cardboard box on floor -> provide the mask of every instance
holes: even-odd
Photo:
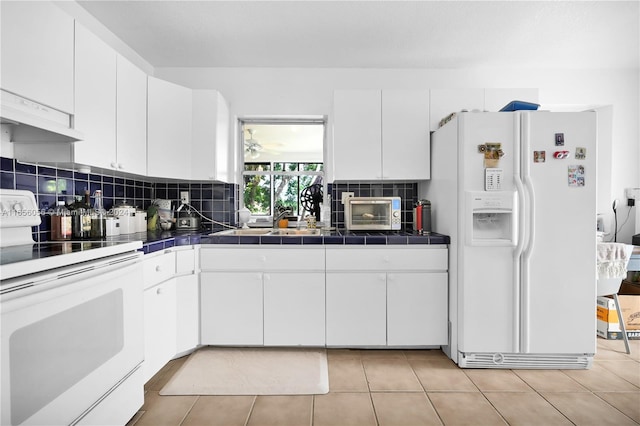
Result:
[[[597,335],[606,339],[622,339],[622,335],[618,320],[618,317],[613,298],[606,296],[601,296],[597,298]],[[640,295],[619,295],[618,297],[622,314],[629,339],[640,339]]]

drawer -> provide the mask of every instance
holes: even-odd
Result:
[[[448,267],[448,251],[446,247],[441,248],[431,247],[422,248],[404,247],[385,248],[371,247],[350,248],[334,247],[326,247],[326,267],[328,271],[390,271],[394,270],[403,271],[446,271]]]
[[[202,271],[301,271],[324,271],[325,265],[325,249],[321,246],[310,246],[304,247],[298,246],[294,248],[283,247],[275,248],[252,247],[242,248],[215,248],[201,247],[200,266]]]
[[[176,272],[176,257],[174,252],[159,254],[143,258],[143,266],[144,288],[147,289],[168,279],[174,276]]]

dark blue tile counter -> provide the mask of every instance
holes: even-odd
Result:
[[[177,246],[193,245],[200,244],[203,235],[208,235],[210,231],[195,230],[197,231],[170,231],[139,233],[126,234],[107,238],[107,241],[123,242],[124,241],[142,241],[143,247],[139,250],[144,252],[145,254],[158,251]]]
[[[308,236],[245,235],[214,235],[202,236],[201,244],[242,244],[253,245],[257,244],[266,245],[316,245],[320,244],[327,245],[405,245],[428,244],[450,244],[450,236],[434,233],[427,235],[418,235],[414,233],[398,231],[388,232],[380,232],[372,231],[368,232],[358,231],[335,230],[333,231],[322,231],[322,235]]]
[[[220,230],[206,231],[199,230],[195,231],[169,231],[127,234],[108,238],[107,241],[142,241],[143,245],[141,250],[146,254],[178,246],[201,244],[284,245],[405,245],[450,244],[449,236],[436,233],[432,233],[428,235],[418,235],[414,233],[401,231],[383,232],[372,231],[368,232],[360,231],[356,232],[343,230],[322,231],[322,235],[307,236],[245,235],[238,236],[230,235],[209,235]]]

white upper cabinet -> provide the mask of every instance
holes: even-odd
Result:
[[[148,77],[148,100],[147,171],[149,176],[184,179],[191,179],[192,109],[192,90],[154,77]]]
[[[74,144],[74,159],[76,163],[105,168],[111,168],[113,163],[116,159],[116,52],[109,46],[81,25],[76,22],[75,53],[75,127],[84,134],[85,140]]]
[[[147,144],[147,77],[146,73],[118,54],[117,59],[117,97],[116,120],[117,129],[116,138],[116,157],[111,165],[115,169],[125,172],[146,176]]]
[[[217,90],[193,90],[193,104],[191,178],[195,180],[211,180],[228,182],[233,172],[231,165],[229,131],[229,110],[227,102]]]
[[[425,90],[339,90],[334,92],[333,166],[334,180],[419,180],[428,179],[430,175],[429,142],[429,92]]]
[[[382,137],[381,90],[340,90],[334,92],[333,161],[334,180],[381,179],[381,160],[382,156],[381,145]]]
[[[0,84],[3,89],[67,113],[74,113],[73,89],[74,85],[74,19],[50,2],[33,2],[1,1],[0,5],[1,27],[1,77]]]
[[[430,140],[429,117],[429,90],[382,90],[382,179],[395,180],[423,180],[430,179]]]

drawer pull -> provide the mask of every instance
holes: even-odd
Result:
[[[156,291],[157,294],[160,295],[164,294],[165,293],[165,289],[163,287],[159,287]]]
[[[155,269],[157,273],[158,272],[161,272],[162,270],[162,269],[161,265],[157,265]]]

